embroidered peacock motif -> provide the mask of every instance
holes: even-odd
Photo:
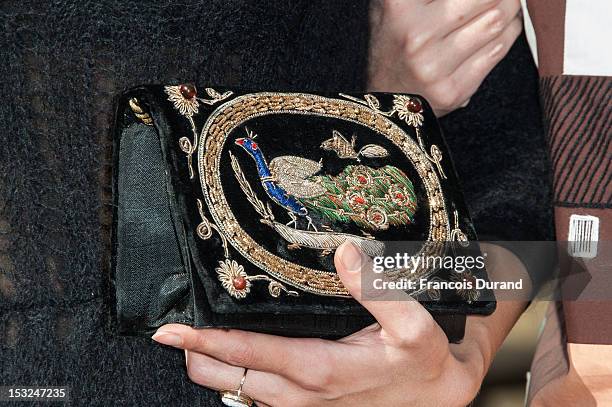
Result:
[[[268,196],[276,203],[286,209],[291,219],[287,225],[297,227],[298,216],[308,221],[307,229],[312,229],[319,234],[310,215],[314,213],[333,222],[352,223],[365,230],[385,230],[391,225],[406,225],[412,223],[417,206],[417,201],[413,184],[403,171],[391,165],[375,168],[360,164],[348,165],[337,175],[325,175],[319,174],[322,168],[322,162],[295,156],[278,156],[268,163],[263,152],[250,133],[246,137],[236,139],[235,144],[239,145],[254,159],[260,180]]]

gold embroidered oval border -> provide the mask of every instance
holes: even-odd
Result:
[[[346,297],[348,293],[336,273],[313,269],[290,262],[269,252],[259,244],[240,227],[226,200],[221,182],[220,171],[221,152],[227,137],[234,128],[255,117],[283,113],[321,116],[336,118],[361,124],[384,136],[400,148],[411,162],[425,186],[430,208],[430,224],[428,242],[445,242],[450,234],[448,214],[441,190],[439,179],[431,163],[417,143],[413,140],[393,122],[375,110],[363,105],[349,101],[301,93],[254,93],[238,97],[219,106],[209,117],[202,130],[198,152],[198,161],[200,180],[206,204],[214,221],[234,248],[249,261],[279,280],[307,292],[320,295]],[[410,276],[412,278],[426,277],[427,269]]]

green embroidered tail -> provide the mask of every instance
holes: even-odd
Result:
[[[315,198],[304,198],[299,200],[308,208],[332,221],[347,223],[352,221],[362,228],[376,230],[385,229],[392,225],[406,225],[414,222],[414,214],[417,208],[417,200],[413,185],[404,172],[393,166],[387,166],[377,169],[361,165],[349,165],[337,176],[311,176],[310,181],[319,182],[328,192]]]

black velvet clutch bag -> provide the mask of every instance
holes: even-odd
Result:
[[[433,112],[422,97],[402,94],[320,94],[240,91],[236,89],[206,88],[183,85],[137,87],[123,94],[118,101],[114,137],[114,197],[115,205],[113,265],[119,327],[122,334],[148,334],[163,324],[172,322],[201,327],[228,327],[293,336],[339,337],[353,332],[373,322],[372,317],[346,292],[333,267],[334,250],[348,239],[372,257],[387,254],[395,242],[418,242],[417,253],[457,255],[456,249],[448,250],[448,242],[459,242],[462,246],[477,240],[450,157]],[[462,339],[466,314],[491,314],[496,302],[475,289],[441,289],[429,287],[405,290],[428,308],[453,342]],[[485,268],[457,273],[445,266],[432,265],[406,272],[395,268],[384,275],[395,279],[440,281],[486,279]]]

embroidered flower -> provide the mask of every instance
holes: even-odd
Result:
[[[477,300],[480,295],[480,291],[476,287],[476,277],[469,271],[465,271],[461,273],[456,272],[452,272],[451,280],[455,282],[463,282],[462,286],[456,290],[459,295],[469,303]]]
[[[243,266],[238,264],[235,260],[226,260],[219,262],[219,265],[216,270],[218,274],[218,278],[221,282],[223,287],[227,290],[230,295],[238,299],[245,298],[250,291],[251,283],[248,276],[245,272]]]
[[[416,98],[403,95],[394,95],[393,107],[398,114],[398,117],[409,125],[415,127],[419,127],[423,124],[424,118],[422,114],[422,103]]]
[[[199,102],[196,96],[197,92],[195,86],[191,84],[180,84],[182,85],[170,86],[165,86],[164,90],[169,95],[168,100],[172,102],[174,106],[182,115],[190,117],[198,113]]]

